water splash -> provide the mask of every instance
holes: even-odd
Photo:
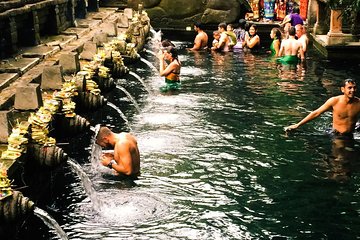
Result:
[[[149,93],[151,93],[151,92],[148,87],[145,83],[141,77],[134,72],[133,71],[129,71],[129,75],[133,76],[134,77],[144,86],[145,90]]]
[[[105,206],[104,202],[99,199],[97,193],[94,188],[90,179],[88,176],[81,167],[80,165],[71,159],[70,160],[69,158],[68,163],[73,171],[78,175],[81,180],[82,183],[85,191],[92,203],[95,211],[100,212],[103,208],[104,204]]]
[[[147,49],[144,51],[147,53],[149,53],[154,56],[157,57],[157,55],[154,51]]]
[[[45,224],[50,228],[54,229],[56,233],[59,237],[62,240],[68,240],[68,236],[67,235],[56,221],[55,219],[50,216],[47,212],[37,207],[36,206],[33,213],[41,219],[42,219]]]
[[[159,71],[158,70],[152,63],[145,59],[141,57],[140,60],[141,61],[143,62],[152,69],[158,73]]]
[[[90,147],[91,151],[90,160],[92,167],[94,171],[98,171],[99,167],[100,156],[102,149],[102,147],[97,144],[96,143],[96,139],[101,125],[99,124],[98,124],[94,127],[93,127],[95,131],[94,131],[95,133],[90,142]]]
[[[140,108],[136,101],[128,91],[124,88],[120,86],[116,86],[116,88],[122,91],[128,98],[133,104],[138,112],[140,112]]]
[[[132,130],[131,128],[128,120],[124,113],[114,104],[110,102],[107,102],[107,105],[111,107],[118,112],[122,119],[125,121],[126,125],[131,132]]]

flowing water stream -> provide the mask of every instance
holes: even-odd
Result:
[[[122,85],[141,101],[141,112],[127,117],[133,133],[137,138],[141,155],[141,176],[135,181],[117,179],[108,169],[97,164],[98,157],[92,157],[92,163],[87,159],[91,155],[98,155],[102,152],[92,146],[91,135],[80,136],[74,140],[75,147],[66,150],[75,159],[89,176],[99,198],[107,202],[100,212],[94,211],[88,198],[82,197],[85,191],[72,179],[58,176],[64,187],[56,190],[62,201],[55,204],[63,216],[62,227],[71,239],[326,239],[356,239],[360,234],[360,186],[359,133],[355,135],[356,143],[333,141],[325,132],[331,125],[331,114],[327,113],[291,134],[284,134],[283,127],[298,121],[333,95],[341,94],[338,86],[344,78],[359,78],[359,63],[337,63],[320,59],[311,49],[305,64],[293,69],[277,65],[273,59],[265,55],[255,55],[240,52],[234,53],[189,52],[184,49],[192,42],[174,42],[181,50],[179,56],[182,66],[181,72],[182,90],[175,94],[162,95],[158,90],[164,81],[142,64],[132,66],[139,76],[153,93],[141,96],[140,91],[127,86],[133,86],[129,80]],[[103,124],[109,119],[108,125],[115,131],[129,131],[110,117],[116,113],[110,110],[101,115]],[[91,122],[101,122],[94,117]],[[149,61],[157,61],[150,56]]]

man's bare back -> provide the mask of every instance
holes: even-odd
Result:
[[[117,134],[117,140],[115,144],[114,153],[114,158],[116,159],[120,158],[120,161],[130,161],[129,163],[131,166],[132,171],[131,175],[138,174],[139,174],[140,170],[140,156],[137,144],[137,141],[131,134],[122,132],[122,133]],[[127,158],[129,153],[131,158]]]

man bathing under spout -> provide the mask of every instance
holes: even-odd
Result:
[[[137,139],[129,133],[121,132],[123,133],[116,133],[112,132],[109,128],[103,126],[99,130],[99,132],[96,138],[96,143],[102,147],[114,147],[114,153],[103,153],[101,160],[102,165],[106,166],[116,171],[119,175],[123,175],[137,178],[136,177],[140,175],[140,155],[137,144]]]
[[[298,123],[284,128],[285,131],[293,130],[316,118],[320,115],[326,111],[332,110],[333,120],[333,125],[332,125],[334,137],[344,137],[352,139],[360,113],[360,99],[355,96],[356,90],[356,84],[354,80],[350,79],[345,79],[341,87],[342,95],[336,96],[329,99],[321,106],[317,109],[313,111]]]

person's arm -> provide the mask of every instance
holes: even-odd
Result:
[[[284,42],[287,40],[283,40],[285,41],[282,41],[280,45],[280,49],[278,55],[276,56],[280,57],[283,56],[284,50]]]
[[[160,61],[160,76],[166,76],[176,69],[176,64],[173,62],[172,62],[167,66],[165,68],[165,60],[163,59],[161,60]]]
[[[303,52],[306,52],[307,50],[307,40],[308,39],[304,38],[301,40]]]
[[[112,169],[113,169],[119,173],[121,173],[127,175],[131,175],[133,171],[132,166],[132,159],[128,144],[126,143],[121,143],[123,144],[118,144],[115,148],[115,152],[114,159],[116,162],[116,164],[113,164],[111,165]]]
[[[299,53],[301,61],[304,61],[305,57],[304,56],[304,52],[302,47],[302,43],[300,41]]]
[[[255,36],[255,37],[251,39],[247,39],[246,41],[246,45],[250,48],[252,48],[257,45],[260,41],[260,39],[258,35]]]
[[[286,25],[284,24],[291,22],[291,18],[290,15],[286,15],[282,22],[281,24],[280,22],[280,26],[282,27]]]
[[[299,122],[296,124],[294,124],[284,128],[285,131],[290,131],[296,129],[301,126],[312,120],[316,118],[326,111],[330,110],[334,104],[334,102],[337,100],[333,97],[329,99],[324,103],[324,104],[317,109],[308,114],[308,115]]]
[[[227,37],[228,37],[226,33],[221,33],[221,35],[218,43],[216,47],[218,49],[222,48],[222,47],[225,43]]]
[[[194,46],[188,50],[195,50],[195,51],[200,49],[201,47],[202,40],[200,35],[199,37],[199,33],[195,38],[194,42]]]
[[[280,41],[275,41],[274,46],[275,51],[275,55],[276,57],[279,56],[280,50]]]

